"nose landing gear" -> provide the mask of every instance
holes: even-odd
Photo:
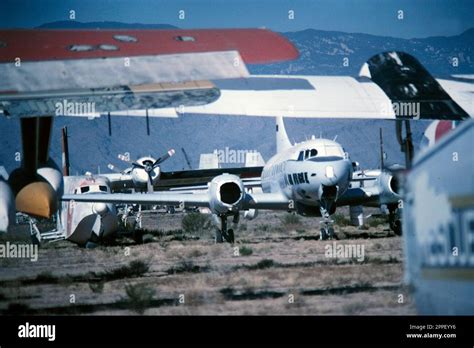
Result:
[[[337,239],[333,226],[333,220],[331,220],[330,215],[334,213],[336,209],[335,203],[337,196],[338,190],[338,186],[324,187],[322,185],[322,192],[320,195],[321,198],[319,202],[320,206],[321,217],[322,217],[320,233],[320,240]]]
[[[228,225],[227,220],[228,216],[225,214],[223,214],[219,216],[220,220],[220,228],[217,228],[216,233],[215,239],[216,243],[221,243],[225,241],[229,243],[233,244],[235,240],[234,233],[234,229],[232,228],[228,229]],[[240,216],[238,212],[237,214],[233,215],[232,223],[234,228],[235,228],[239,221]]]
[[[321,207],[320,209],[322,218],[320,232],[320,240],[337,239],[333,226],[333,220],[331,220],[329,213],[325,208]]]

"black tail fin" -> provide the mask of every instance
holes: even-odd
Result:
[[[396,116],[399,119],[410,119],[415,118],[426,119],[459,120],[469,118],[469,116],[447,93],[426,69],[412,56],[406,53],[393,51],[378,54],[370,58],[361,69],[360,76],[368,77],[381,88],[392,102]],[[406,111],[410,105],[415,105],[418,115],[414,114],[406,114],[400,111]],[[399,110],[395,110],[396,106]]]

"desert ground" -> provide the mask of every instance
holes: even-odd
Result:
[[[46,314],[69,315],[296,315],[411,315],[416,313],[409,289],[403,285],[403,259],[402,238],[393,234],[384,220],[379,218],[368,218],[362,230],[348,225],[346,210],[337,216],[335,229],[339,240],[319,241],[319,219],[300,217],[283,212],[261,212],[256,219],[249,221],[242,219],[235,233],[235,244],[215,244],[212,229],[206,216],[195,214],[162,214],[150,212],[144,214],[141,244],[124,234],[105,245],[94,248],[82,248],[67,241],[49,242],[40,247],[38,260],[6,258],[0,259],[0,311],[3,315],[16,314],[41,315]],[[12,233],[1,236],[0,242],[30,243],[26,225],[21,225]],[[364,249],[363,257],[334,256],[327,251],[345,247]]]

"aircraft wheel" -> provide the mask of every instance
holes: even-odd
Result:
[[[229,243],[234,243],[234,234],[233,229],[229,229],[224,235],[225,240]]]
[[[393,231],[397,236],[401,236],[402,234],[402,226],[401,221],[400,219],[396,219],[390,226]]]
[[[327,233],[328,240],[329,239],[337,239],[334,228],[333,227],[329,227]]]
[[[328,239],[328,235],[325,228],[321,228],[320,231],[320,240],[326,240]]]

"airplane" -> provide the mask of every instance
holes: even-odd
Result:
[[[100,113],[118,112],[126,110],[144,110],[148,121],[148,110],[165,107],[182,107],[205,104],[220,97],[219,89],[209,80],[244,77],[249,74],[245,64],[259,64],[285,61],[297,58],[299,54],[293,44],[278,34],[266,29],[134,30],[23,30],[0,30],[0,115],[19,120],[21,124],[22,149],[22,165],[9,175],[8,184],[11,190],[4,190],[0,198],[0,204],[2,213],[0,231],[6,231],[10,223],[9,216],[16,211],[39,217],[50,218],[58,210],[58,199],[63,189],[60,169],[49,159],[49,147],[53,118],[59,116],[74,116],[83,112]]]
[[[137,193],[127,194],[120,193],[93,195],[66,194],[61,197],[62,201],[114,203],[156,204],[179,205],[186,207],[205,207],[211,211],[214,222],[219,225],[215,238],[218,243],[225,241],[233,243],[235,239],[233,228],[228,228],[228,219],[231,218],[234,225],[238,224],[240,217],[240,211],[245,211],[245,217],[250,220],[256,217],[259,209],[283,210],[297,213],[304,216],[319,216],[323,218],[320,233],[320,239],[334,238],[335,236],[330,217],[336,210],[337,206],[348,205],[367,205],[398,204],[400,197],[396,190],[395,178],[388,173],[383,172],[370,177],[354,178],[354,164],[347,153],[340,144],[332,140],[315,138],[293,145],[289,141],[284,125],[282,117],[276,117],[276,134],[277,154],[267,161],[262,170],[260,179],[261,193],[248,190],[244,182],[236,175],[227,172],[226,168],[222,168],[220,174],[213,177],[205,187],[194,185],[193,192],[179,191],[156,192],[144,194]],[[373,180],[376,184],[365,187],[350,188],[351,181]],[[205,190],[197,192],[200,187]]]

